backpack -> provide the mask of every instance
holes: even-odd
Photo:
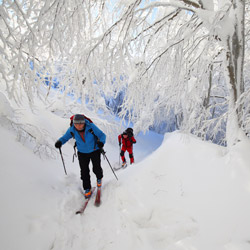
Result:
[[[75,115],[72,115],[70,118],[70,126],[74,125],[73,124],[73,119]],[[91,123],[93,123],[93,121],[89,118],[86,116],[82,114],[80,115],[83,115],[85,119],[89,121]]]
[[[133,133],[133,129],[132,128],[128,128],[127,127],[126,132],[130,138],[131,137],[134,136]]]

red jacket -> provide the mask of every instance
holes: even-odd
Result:
[[[134,137],[135,136],[124,138],[122,134],[121,133],[118,137],[118,141],[120,145],[122,142],[123,147],[127,148],[132,147],[133,147],[133,144],[137,142],[136,141]]]

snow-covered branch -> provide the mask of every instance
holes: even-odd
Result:
[[[245,99],[249,95],[244,95],[250,75],[244,66],[248,65],[249,51],[249,14],[244,10],[249,8],[249,4],[241,0],[208,1],[196,0],[143,1],[139,0],[121,1],[103,1],[81,0],[65,1],[33,0],[26,2],[16,0],[12,2],[4,1],[0,6],[1,23],[0,44],[1,55],[0,62],[1,81],[6,87],[6,93],[20,105],[26,96],[31,105],[37,96],[45,103],[52,99],[61,98],[63,106],[68,95],[76,102],[80,100],[83,110],[87,104],[94,112],[100,111],[109,112],[106,104],[119,99],[119,108],[115,108],[123,119],[128,118],[134,122],[137,131],[143,130],[165,121],[178,119],[178,127],[205,136],[213,128],[213,136],[232,121],[234,125],[228,126],[228,131],[235,128],[239,131],[246,128],[243,111],[247,102],[242,100],[238,106],[239,98]],[[223,126],[211,125],[213,119],[220,120]],[[237,141],[237,134],[233,140],[227,139],[233,143]],[[60,91],[55,94],[53,87]]]

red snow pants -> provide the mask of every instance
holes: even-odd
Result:
[[[125,153],[127,151],[128,151],[130,160],[130,164],[134,163],[133,148],[134,147],[125,147],[123,144],[121,151],[120,155],[121,155],[122,162],[126,162]]]

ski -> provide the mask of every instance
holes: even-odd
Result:
[[[101,188],[97,188],[97,191],[95,201],[95,206],[100,206],[101,202]]]
[[[117,171],[123,168],[124,167],[119,166],[121,167],[114,168],[115,171]]]
[[[95,186],[92,190],[92,193],[90,197],[84,200],[86,201],[84,203],[80,210],[76,211],[76,214],[83,214],[88,204],[88,203],[92,196],[94,192],[96,187]]]
[[[125,169],[127,166],[127,164],[123,165],[125,166],[120,165],[119,167],[113,169],[116,171],[121,169]]]

